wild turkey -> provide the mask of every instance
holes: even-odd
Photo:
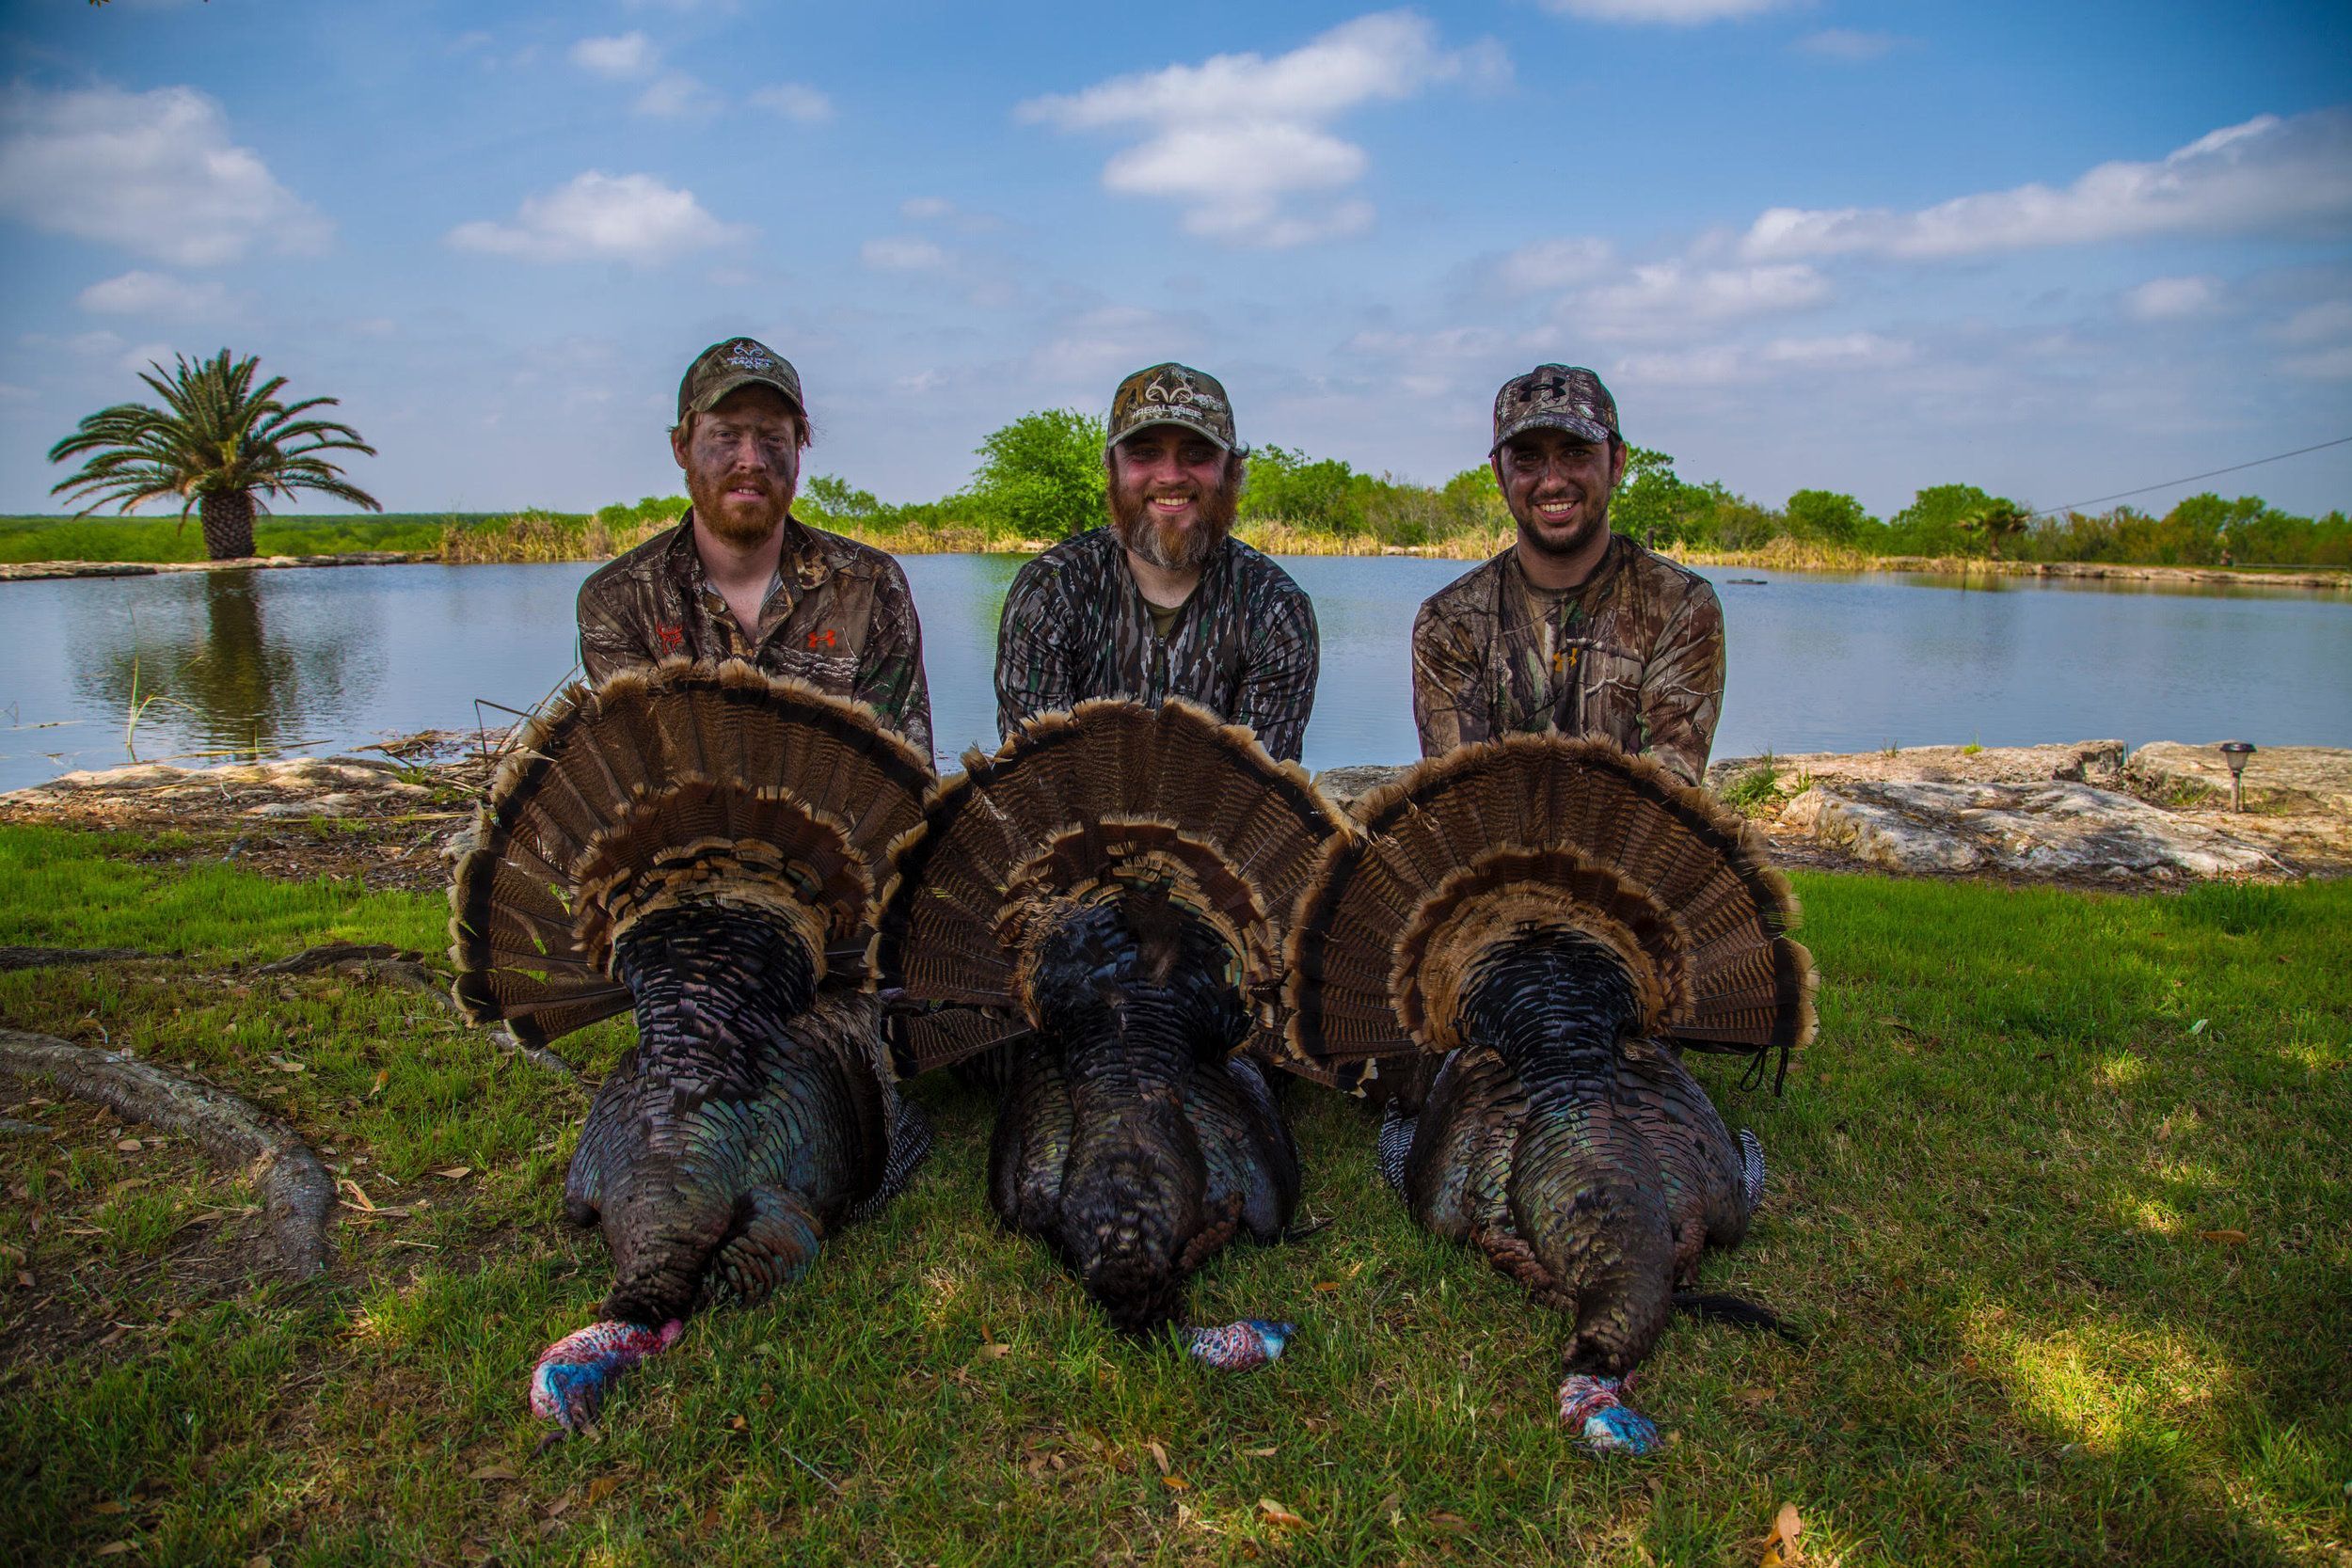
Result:
[[[1646,1450],[1656,1429],[1622,1402],[1623,1380],[1651,1349],[1706,1246],[1736,1243],[1763,1191],[1762,1153],[1749,1134],[1735,1145],[1704,1091],[1661,1037],[1749,1050],[1801,1045],[1813,1032],[1811,957],[1787,935],[1798,912],[1793,895],[1738,817],[1654,766],[1601,741],[1523,735],[1431,758],[1359,804],[1366,834],[1327,844],[1292,925],[1286,1045],[1298,1070],[1354,1088],[1401,1052],[1446,1053],[1446,1062],[1417,1116],[1394,1110],[1383,1130],[1381,1166],[1424,1227],[1469,1243],[1572,1320],[1560,1394],[1561,1416],[1594,1449]],[[1682,1297],[1679,1304],[1769,1323],[1769,1315],[1720,1298]]]
[[[880,968],[915,1002],[993,1009],[1026,1037],[1015,1045],[991,1150],[991,1204],[1007,1226],[1053,1246],[1120,1331],[1142,1337],[1176,1322],[1185,1278],[1235,1234],[1268,1243],[1281,1237],[1299,1196],[1299,1166],[1289,1129],[1247,1046],[1276,985],[1283,924],[1319,845],[1347,829],[1295,765],[1275,763],[1249,735],[1181,700],[1152,707],[1099,699],[1029,721],[993,757],[973,751],[930,802],[924,835],[904,852],[899,891],[883,915]],[[1217,1368],[1253,1367],[1279,1354],[1292,1325],[1249,1320],[1181,1334],[1190,1354]],[[971,1027],[905,1041],[901,1072],[934,1067],[990,1037]]]
[[[714,668],[675,661],[571,691],[529,726],[494,782],[452,889],[455,998],[472,1022],[504,1021],[523,1042],[535,1045],[634,1006],[640,1038],[596,1092],[568,1173],[564,1208],[575,1224],[601,1226],[617,1275],[597,1323],[550,1346],[532,1376],[531,1407],[570,1430],[590,1419],[616,1373],[676,1339],[684,1318],[707,1299],[755,1302],[810,1266],[824,1237],[878,1207],[905,1181],[930,1144],[927,1126],[893,1085],[866,962],[892,846],[917,826],[931,773],[924,758],[861,707],[733,661]]]

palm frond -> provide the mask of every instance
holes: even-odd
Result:
[[[168,372],[157,361],[139,376],[163,404],[123,404],[98,410],[49,451],[52,463],[84,457],[82,467],[51,490],[83,503],[83,516],[113,501],[124,512],[166,496],[183,499],[183,517],[206,496],[315,491],[381,512],[381,504],[343,478],[342,467],[317,455],[329,451],[375,454],[354,428],[341,421],[304,418],[310,410],[338,404],[334,397],[315,396],[289,404],[278,398],[287,378],[274,375],[257,387],[258,356],[236,357],[226,348],[192,362],[181,355]]]

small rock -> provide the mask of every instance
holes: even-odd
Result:
[[[2279,863],[2260,848],[2125,795],[2081,783],[1962,784],[1841,779],[1818,783],[1783,810],[1779,826],[1851,850],[1858,859],[1899,873],[1960,874],[1988,871],[2096,878],[2215,876],[2278,872]]]

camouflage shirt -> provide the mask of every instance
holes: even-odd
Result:
[[[1630,752],[1645,753],[1693,785],[1703,777],[1721,708],[1725,665],[1722,612],[1714,590],[1704,578],[1619,535],[1586,583],[1553,595],[1533,587],[1510,548],[1423,602],[1413,630],[1414,706],[1423,755],[1513,733],[1549,731],[1607,736]]]
[[[739,657],[770,673],[806,681],[823,691],[866,704],[919,751],[931,753],[931,724],[917,615],[902,571],[889,554],[787,518],[777,578],[761,607],[757,627],[748,636],[707,578],[693,538],[691,511],[678,524],[600,568],[584,581],[577,602],[581,662],[591,683],[600,683],[621,669],[675,656],[711,661]]]
[[[1248,726],[1277,759],[1299,758],[1319,670],[1318,632],[1309,598],[1273,560],[1230,537],[1211,561],[1165,637],[1157,633],[1122,546],[1108,527],[1083,531],[1030,562],[1019,572],[1006,600],[1000,626],[995,680],[1001,733],[1034,716],[1094,697],[1125,697],[1154,705],[1171,695],[1199,703],[1230,722]]]

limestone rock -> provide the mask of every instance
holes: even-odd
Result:
[[[2266,852],[2215,828],[2176,816],[2113,790],[2065,781],[2022,784],[1836,779],[1818,783],[1784,808],[1777,827],[1849,850],[1857,860],[1895,872],[1957,875],[1994,872],[2043,877],[2104,879],[2176,878],[2279,873],[2280,865]]]
[[[2019,747],[1931,746],[1854,753],[1806,753],[1721,759],[1708,766],[1706,785],[1719,793],[1727,784],[1768,765],[1778,770],[1784,781],[1857,779],[1899,782],[1979,783],[2023,783],[2053,780],[2095,783],[2114,780],[2123,768],[2125,746],[2122,740],[2089,740],[2078,742]]]
[[[2262,747],[2248,760],[2243,776],[2249,811],[2323,811],[2352,816],[2352,750],[2299,746]],[[2226,807],[2231,792],[2231,776],[2217,741],[2198,746],[2175,742],[2151,742],[2133,752],[2126,770],[2136,782],[2155,792],[2199,785],[2211,802]]]

